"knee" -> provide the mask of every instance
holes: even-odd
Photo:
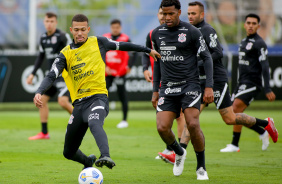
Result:
[[[228,125],[235,125],[236,124],[235,121],[235,116],[234,118],[232,117],[227,117],[223,118],[224,122]]]
[[[187,127],[189,131],[189,132],[193,132],[199,127],[199,123],[196,121],[190,121]]]
[[[169,129],[166,125],[165,127],[161,122],[158,122],[157,125],[157,129],[160,134],[161,134],[165,133],[169,131]]]
[[[60,106],[64,108],[67,107],[67,106],[69,102],[66,98],[58,98],[58,102]]]

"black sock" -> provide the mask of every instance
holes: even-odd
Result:
[[[251,127],[249,128],[251,129],[258,133],[258,134],[262,135],[265,131],[264,129],[256,124]]]
[[[186,149],[188,145],[184,143],[180,143],[180,146],[185,149]]]
[[[256,125],[260,126],[265,127],[268,125],[268,121],[259,119],[256,118]]]
[[[170,151],[174,151],[173,150],[170,146],[167,145],[166,149]]]
[[[240,138],[241,132],[233,132],[233,136],[232,143],[230,143],[238,147],[239,140]]]
[[[43,122],[41,123],[42,127],[42,132],[43,134],[47,134],[48,132],[47,126],[47,122]]]
[[[179,144],[181,140],[181,139],[182,138],[178,138]]]
[[[201,167],[203,167],[204,170],[206,170],[205,163],[205,151],[200,152],[196,152],[195,150],[197,161],[197,166],[196,170],[197,170]]]
[[[71,159],[72,160],[80,163],[84,165],[85,169],[87,167],[92,167],[92,160],[88,159],[88,158],[85,154],[81,152],[82,151],[78,149],[76,153],[75,153]]]
[[[170,145],[169,145],[177,155],[183,155],[184,153],[182,146],[181,148],[180,146],[176,140]]]

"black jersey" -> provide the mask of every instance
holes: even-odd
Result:
[[[203,19],[203,21],[196,25],[195,25],[201,32],[205,41],[209,51],[211,54],[213,61],[213,76],[214,82],[227,82],[228,80],[226,69],[224,67],[221,60],[223,56],[222,48],[219,42],[217,34],[213,27],[210,24],[206,23]],[[199,57],[199,65],[200,77],[204,77],[202,78],[205,79],[205,72],[204,68],[203,63]]]
[[[262,88],[262,76],[263,74],[265,90],[266,93],[271,91],[271,89],[269,83],[270,76],[269,71],[269,65],[267,57],[268,52],[267,47],[263,39],[256,33],[245,38],[241,41],[239,49],[239,83],[242,84],[242,83],[251,84],[256,86]]]
[[[197,83],[198,84],[200,83],[197,56],[200,56],[203,60],[207,77],[206,82],[206,87],[213,87],[213,77],[212,79],[213,70],[212,59],[201,33],[197,28],[188,23],[180,21],[178,25],[174,27],[169,27],[165,24],[158,27],[153,30],[152,35],[152,40],[154,49],[158,51],[161,55],[161,59],[154,63],[154,74],[153,79],[154,86],[153,90],[158,92],[160,80],[162,81],[161,87],[165,88],[174,85]]]
[[[47,33],[42,34],[40,39],[39,50],[40,52],[35,62],[34,69],[32,73],[33,74],[35,74],[39,67],[40,67],[44,60],[44,57],[46,57],[48,64],[49,71],[51,68],[55,58],[59,55],[60,51],[67,45],[71,43],[71,39],[69,35],[70,34],[65,33],[58,29],[56,29],[55,33],[51,35],[48,36]]]

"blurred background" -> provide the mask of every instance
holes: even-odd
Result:
[[[90,21],[91,31],[90,35],[101,35],[110,31],[110,21],[115,18],[122,20],[122,31],[130,36],[132,42],[138,44],[145,45],[145,40],[146,36],[150,30],[158,26],[157,13],[161,0],[48,0],[0,0],[0,102],[8,102],[27,101],[31,102],[34,93],[47,71],[45,63],[42,68],[37,72],[34,86],[29,86],[25,83],[25,79],[31,71],[38,51],[38,46],[40,35],[45,32],[43,21],[44,16],[47,11],[55,12],[58,16],[58,28],[69,33],[69,28],[71,23],[71,19],[75,14],[80,13],[87,15]],[[276,94],[278,99],[282,100],[282,94],[281,90],[282,86],[282,8],[282,0],[200,0],[205,6],[206,21],[212,25],[216,30],[218,34],[224,50],[224,63],[228,71],[231,86],[236,85],[237,75],[237,56],[238,46],[242,38],[246,36],[243,26],[245,15],[249,13],[257,13],[261,18],[261,27],[258,32],[266,42],[268,46],[271,76],[271,86]],[[144,81],[140,55],[128,77],[126,88],[129,93],[129,99],[133,101],[150,101],[152,85]],[[182,10],[181,20],[188,22],[187,13],[188,3],[193,0],[181,0]],[[110,90],[112,99],[116,98],[115,94],[115,84]],[[257,98],[264,100],[266,99],[263,93]]]

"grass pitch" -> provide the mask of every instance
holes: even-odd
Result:
[[[163,151],[165,146],[158,134],[156,129],[154,109],[148,110],[133,110],[129,112],[129,120],[130,126],[126,129],[117,129],[116,125],[121,119],[121,111],[111,111],[106,120],[104,127],[108,135],[111,157],[115,161],[117,166],[111,170],[105,167],[99,168],[103,175],[105,184],[142,184],[149,183],[156,184],[167,183],[171,184],[194,183],[260,183],[282,183],[282,144],[281,137],[275,145],[270,139],[270,147],[265,151],[261,151],[261,142],[257,134],[250,130],[244,128],[241,136],[240,147],[241,151],[238,153],[220,153],[219,150],[231,142],[232,134],[232,126],[225,125],[219,114],[216,110],[207,110],[202,113],[200,117],[201,127],[204,133],[206,140],[206,165],[210,181],[197,181],[195,172],[196,166],[196,158],[191,144],[188,145],[188,152],[183,174],[178,177],[174,176],[172,170],[173,166],[160,160],[154,160],[158,152]],[[0,184],[20,183],[29,184],[73,184],[78,183],[78,175],[82,169],[82,165],[64,158],[62,154],[63,150],[64,138],[66,128],[69,116],[65,111],[51,111],[49,121],[50,140],[45,140],[29,141],[28,137],[36,134],[40,131],[39,116],[38,111],[0,111]],[[259,118],[263,118],[270,116],[274,118],[277,129],[282,131],[282,113],[281,109],[273,110],[247,110],[246,113]],[[93,137],[88,130],[80,149],[87,155],[94,153],[99,157],[99,152]],[[176,125],[173,126],[174,132],[176,132]]]

